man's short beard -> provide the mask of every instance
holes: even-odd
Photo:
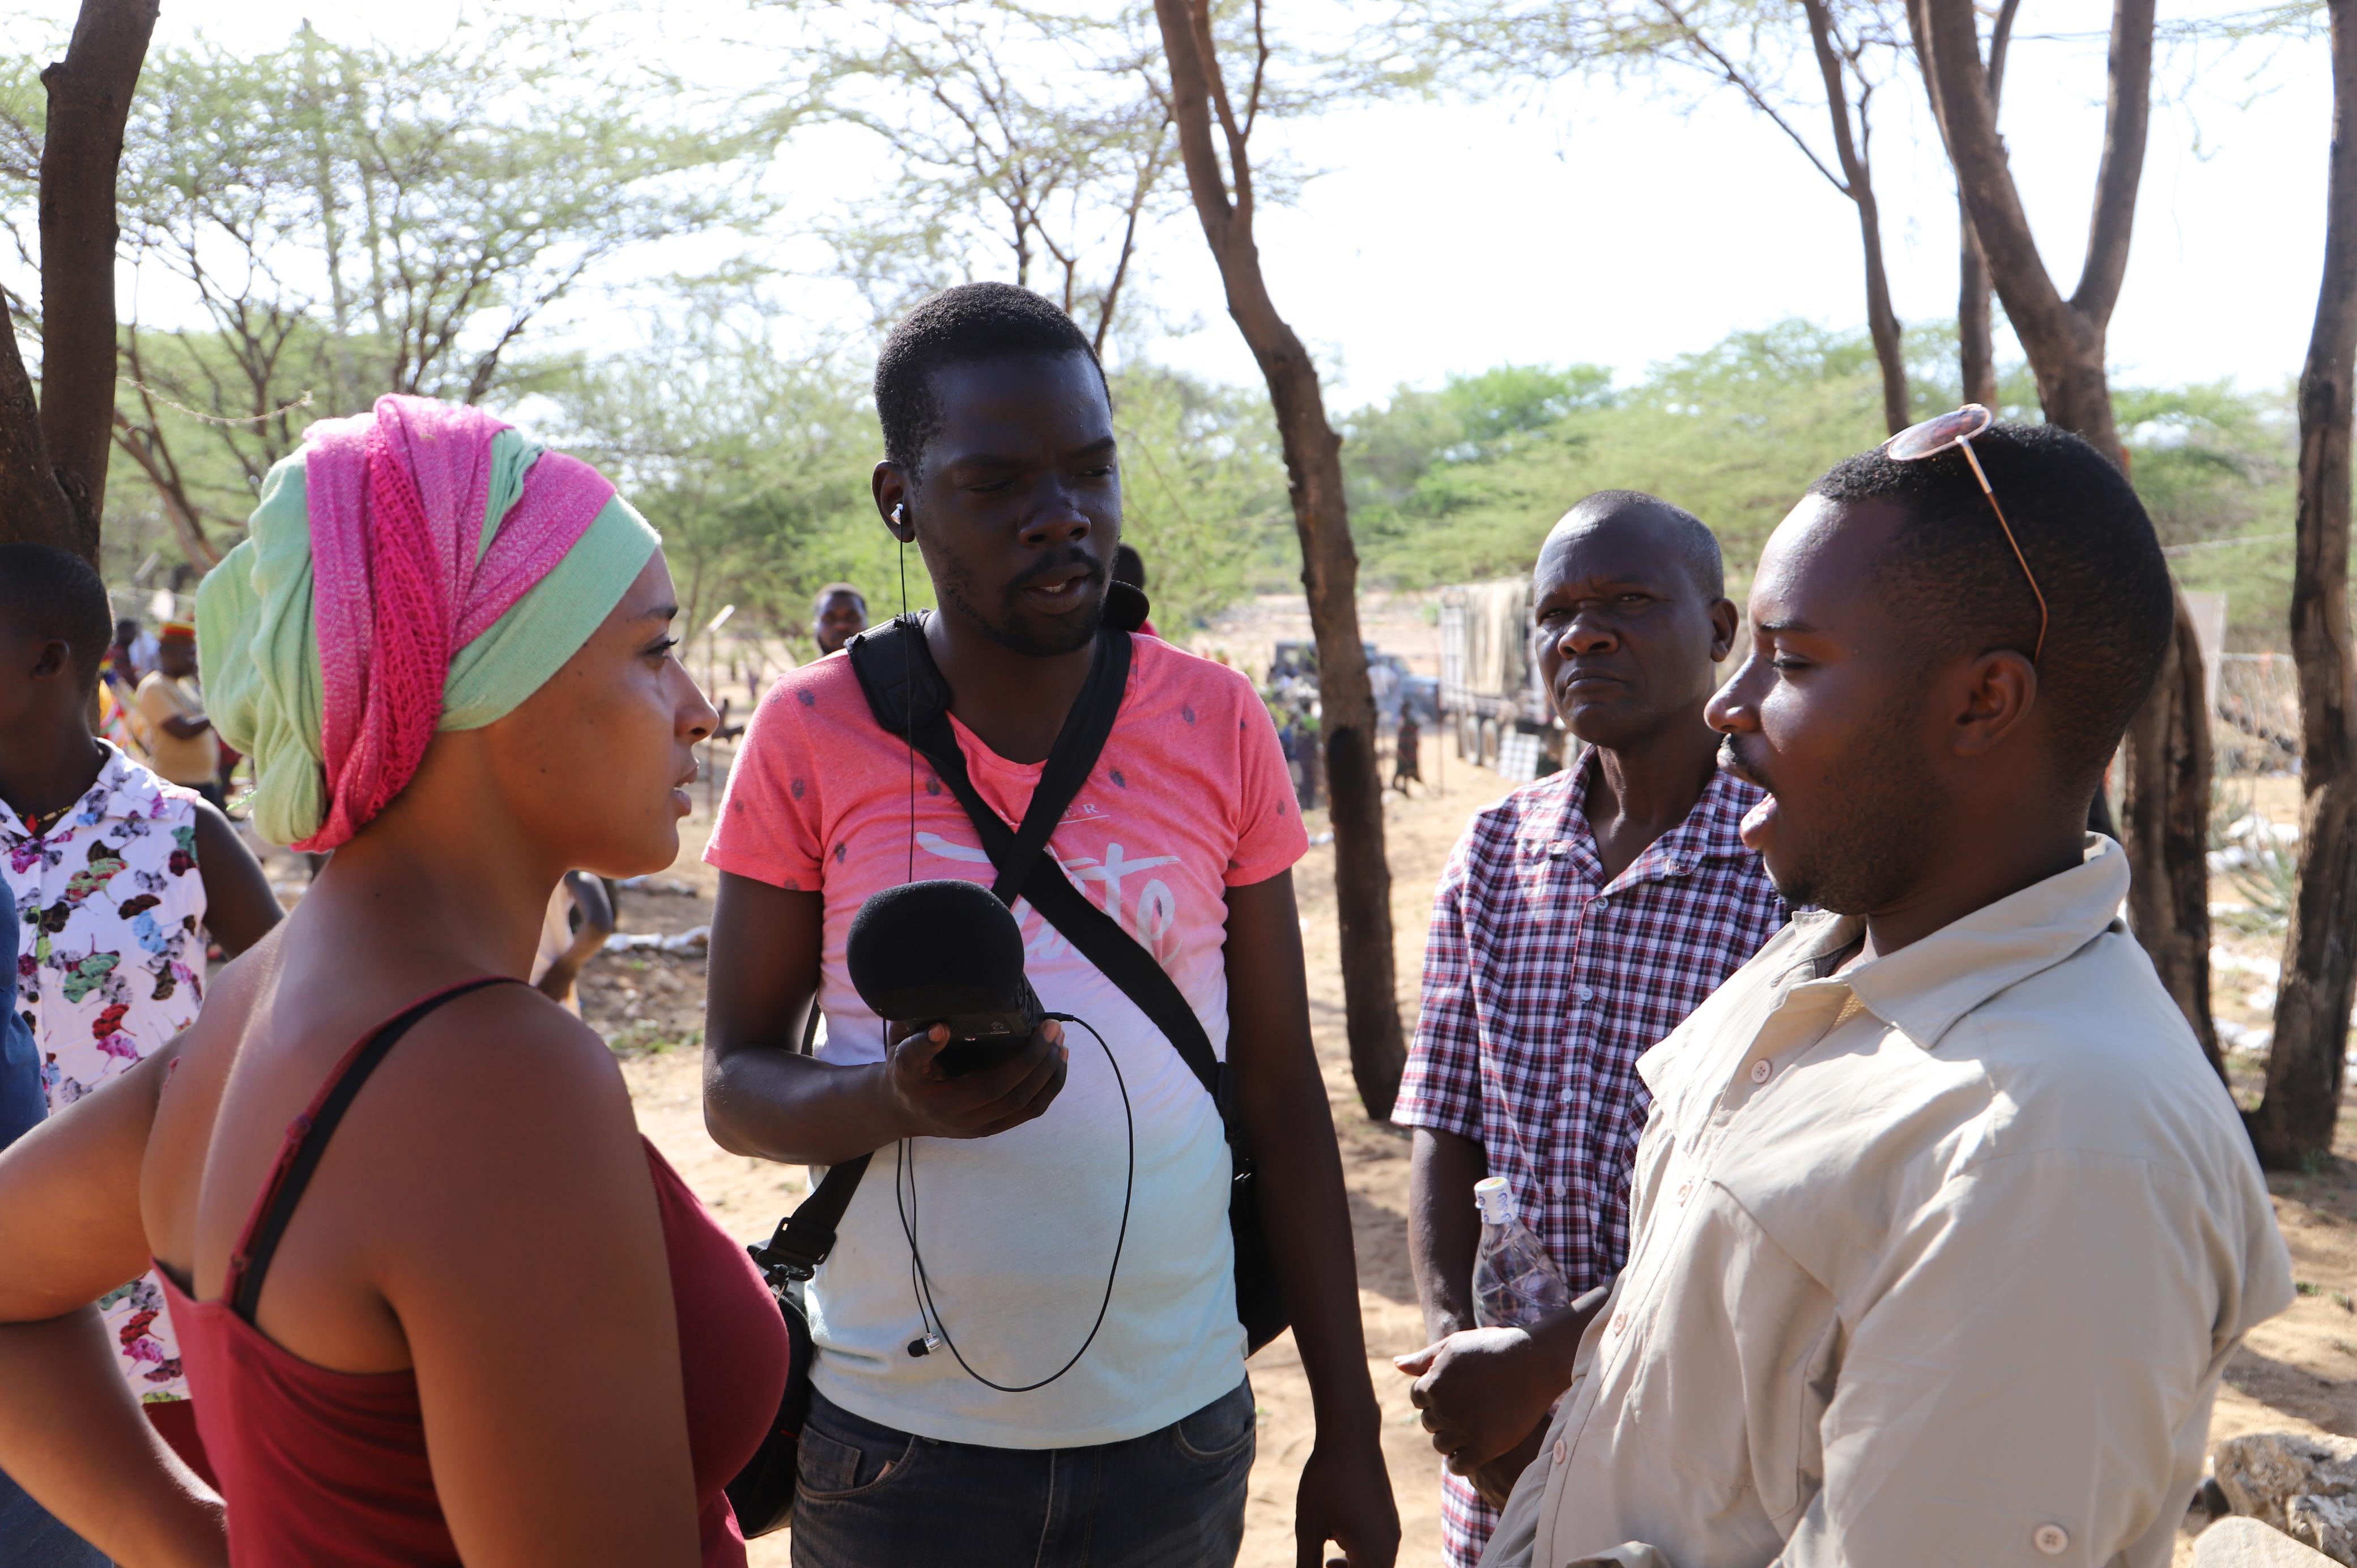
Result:
[[[1057,657],[1089,646],[1096,637],[1103,618],[1104,599],[1102,591],[1082,613],[1061,619],[1054,627],[1055,635],[1044,638],[1029,634],[1022,626],[1013,602],[1020,588],[1008,590],[996,616],[984,613],[970,592],[971,583],[960,575],[948,575],[935,585],[942,603],[955,609],[959,617],[997,644],[1021,655],[1039,658]]]
[[[1813,907],[1842,914],[1862,914],[1892,905],[1915,885],[1949,806],[1944,789],[1936,782],[1913,733],[1921,718],[1911,692],[1854,737],[1832,771],[1835,778],[1874,782],[1872,792],[1861,791],[1840,803],[1844,828],[1807,862],[1773,877],[1781,894],[1791,908]]]

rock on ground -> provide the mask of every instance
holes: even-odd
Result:
[[[2319,1568],[2333,1560],[2253,1518],[2232,1517],[2219,1520],[2198,1538],[2193,1555],[2193,1568]]]
[[[2220,1444],[2214,1457],[2215,1477],[2236,1513],[2282,1532],[2339,1563],[2357,1565],[2357,1439],[2276,1432],[2253,1434]]]

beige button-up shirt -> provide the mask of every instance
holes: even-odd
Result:
[[[2135,940],[2115,918],[2129,880],[2124,851],[2091,834],[2086,861],[1903,949],[1834,974],[1864,934],[1860,919],[1817,913],[1798,918],[1639,1064],[1655,1100],[1633,1175],[1631,1257],[1586,1337],[1547,1443],[1517,1486],[1484,1568],[1617,1563],[1634,1568],[1911,1568],[1931,1564],[2161,1565],[2201,1471],[2211,1408],[2224,1362],[2246,1331],[2292,1301],[2288,1258],[2237,1112]]]

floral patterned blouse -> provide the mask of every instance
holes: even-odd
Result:
[[[195,856],[196,793],[175,786],[102,741],[107,757],[91,789],[64,818],[38,838],[5,802],[0,802],[0,866],[19,913],[17,1005],[40,1051],[44,1090],[52,1113],[90,1093],[161,1047],[195,1019],[201,1002],[207,939],[201,929],[207,900]],[[178,1356],[156,1281],[145,1276],[111,1294],[100,1304],[133,1388],[145,1400],[187,1397]]]

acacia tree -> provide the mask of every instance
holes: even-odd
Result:
[[[135,276],[174,308],[169,325],[144,322],[135,306],[122,332],[120,395],[110,357],[103,413],[115,446],[150,481],[188,560],[201,568],[222,553],[218,532],[239,528],[269,467],[295,449],[312,418],[352,412],[389,391],[475,402],[531,384],[539,367],[518,358],[573,295],[630,247],[758,214],[763,204],[713,173],[744,149],[745,140],[656,122],[542,27],[515,22],[459,30],[423,51],[333,44],[306,29],[285,48],[249,56],[209,45],[157,51],[120,135],[126,151],[120,206]]]
[[[1867,323],[1881,377],[1886,424],[1894,433],[1911,422],[1902,328],[1892,305],[1871,161],[1873,100],[1887,64],[1901,61],[1909,47],[1899,0],[1798,0],[1797,9],[1787,0],[1403,0],[1387,28],[1392,38],[1429,61],[1441,77],[1555,80],[1579,72],[1624,70],[1636,64],[1694,70],[1732,89],[1783,134],[1855,211],[1859,229]],[[1803,116],[1813,112],[1826,115],[1827,141],[1824,147],[1803,129]]]
[[[1193,202],[1223,285],[1229,310],[1263,372],[1278,427],[1303,562],[1302,575],[1318,653],[1323,744],[1336,851],[1337,899],[1350,1050],[1354,1081],[1370,1117],[1388,1119],[1406,1055],[1399,1016],[1381,784],[1375,759],[1375,711],[1356,607],[1357,555],[1350,531],[1338,436],[1327,416],[1317,366],[1267,292],[1254,238],[1255,185],[1250,139],[1264,104],[1271,57],[1261,0],[1251,5],[1250,77],[1241,102],[1230,93],[1212,27],[1213,0],[1155,0],[1167,68],[1170,104]]]
[[[1172,208],[1178,152],[1168,105],[1150,75],[1150,61],[1119,21],[1044,12],[1006,0],[946,6],[932,0],[865,0],[856,5],[780,0],[786,8],[813,15],[793,58],[809,81],[792,95],[806,121],[854,125],[878,138],[894,161],[891,185],[825,230],[842,272],[861,286],[879,321],[895,317],[917,298],[983,271],[1049,295],[1084,327],[1102,356],[1135,285],[1143,228]]]
[[[1704,29],[1701,8],[1682,9],[1671,0],[1653,0],[1674,23],[1675,39],[1731,85],[1792,142],[1820,176],[1853,205],[1859,226],[1868,330],[1880,371],[1886,426],[1894,434],[1912,423],[1900,325],[1892,304],[1871,165],[1871,102],[1877,85],[1869,56],[1894,54],[1902,41],[1900,27],[1879,0],[1845,4],[1840,0],[1799,0],[1828,120],[1833,151],[1830,164],[1800,131],[1775,77],[1755,61],[1743,61]],[[1760,40],[1761,18],[1740,14],[1754,8],[1739,0],[1721,24],[1726,31]]]
[[[2039,253],[1996,126],[1996,111],[1972,0],[1912,0],[1910,15],[1935,113],[1978,247],[2032,370],[2045,416],[2124,464],[2104,360],[2106,330],[2123,283],[2147,140],[2155,34],[2155,0],[2114,0],[2104,150],[2096,178],[2086,256],[2073,293],[2063,296]],[[2212,765],[2203,665],[2192,621],[2179,595],[2168,660],[2153,693],[2132,720],[2126,736],[2123,830],[2132,874],[2128,909],[2137,935],[2214,1066],[2219,1059],[2210,1005],[2207,838]]]
[[[11,303],[0,294],[0,540],[45,542],[70,549],[94,562],[97,558],[116,370],[114,281],[115,193],[125,123],[157,14],[156,0],[84,0],[64,57],[41,73],[48,108],[38,167],[42,380],[38,399],[18,349]]]
[[[1959,252],[1959,285],[1957,324],[1960,377],[1965,400],[1994,409],[1999,406],[1998,380],[1994,350],[1991,287],[1986,261],[1974,231],[1970,213],[1960,186],[1958,192]],[[2005,63],[2020,0],[2001,0],[1989,41],[1986,71],[1992,118],[2000,104]]]
[[[738,140],[655,122],[527,22],[462,31],[422,52],[327,44],[307,27],[289,48],[249,59],[206,48],[159,60],[173,90],[133,129],[153,161],[135,215],[139,257],[178,277],[196,294],[208,333],[135,331],[129,344],[140,403],[120,423],[121,445],[156,482],[171,513],[194,518],[203,503],[169,472],[170,431],[150,389],[210,416],[199,425],[234,468],[225,521],[242,515],[268,466],[293,449],[310,413],[345,413],[390,391],[475,403],[530,382],[534,367],[517,362],[532,335],[609,263],[634,247],[759,212],[750,193],[703,177],[742,150]],[[303,83],[274,107],[230,114],[230,105],[269,103],[272,81]],[[217,115],[237,125],[199,134]]]
[[[2331,0],[2329,6],[2334,110],[2327,182],[2327,229],[2319,302],[2298,394],[2299,450],[2291,629],[2301,701],[2303,805],[2298,891],[2286,940],[2265,1096],[2249,1123],[2262,1162],[2288,1168],[2330,1152],[2344,1075],[2345,1049],[2357,977],[2357,659],[2352,654],[2348,583],[2352,503],[2352,364],[2357,364],[2357,0]]]

